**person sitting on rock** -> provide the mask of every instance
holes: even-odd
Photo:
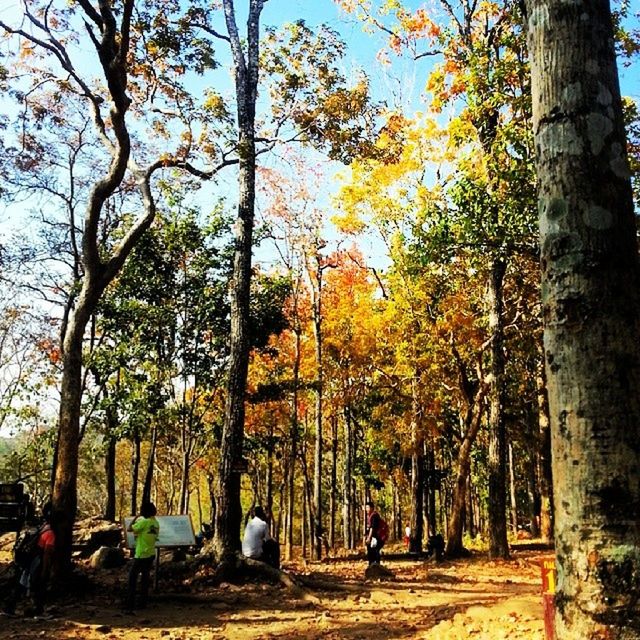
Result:
[[[268,564],[274,568],[279,569],[280,560],[279,558],[280,552],[278,542],[271,537],[266,515],[262,506],[256,506],[252,511],[253,517],[250,518],[246,526],[242,543],[242,552],[245,557],[252,559],[259,560]]]

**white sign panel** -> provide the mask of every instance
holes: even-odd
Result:
[[[195,545],[195,538],[190,515],[171,515],[167,516],[156,516],[160,529],[159,536],[155,547],[172,547],[191,546]],[[125,531],[127,548],[135,548],[135,540],[133,532],[127,531],[128,527],[133,520],[133,517],[126,517],[123,521],[123,526]]]

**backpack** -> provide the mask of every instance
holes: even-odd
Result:
[[[380,517],[380,521],[378,529],[378,538],[381,543],[385,543],[389,537],[389,527],[386,521]]]
[[[14,555],[14,563],[24,570],[29,570],[33,561],[42,551],[38,544],[39,539],[44,530],[46,525],[35,528],[31,528],[23,531],[17,539],[13,549]]]

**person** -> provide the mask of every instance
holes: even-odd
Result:
[[[380,564],[380,551],[385,542],[380,539],[379,534],[381,523],[381,517],[376,510],[373,502],[369,500],[366,504],[367,514],[367,524],[365,532],[365,544],[367,551],[367,559],[370,566],[374,564]]]
[[[405,528],[405,531],[404,542],[408,551],[410,549],[411,535],[411,528],[408,524]]]
[[[46,592],[50,580],[59,529],[64,516],[61,511],[53,510],[49,501],[42,509],[42,521],[34,535],[38,535],[32,551],[27,551],[20,559],[16,553],[15,566],[15,579],[13,587],[3,609],[4,615],[14,616],[19,599],[28,594],[32,601],[33,607],[25,609],[25,615],[47,620],[51,616],[45,613]]]
[[[256,506],[252,511],[253,517],[249,519],[245,528],[242,544],[242,552],[245,557],[262,561],[268,564],[274,568],[279,570],[280,560],[280,554],[278,542],[271,537],[266,515],[262,506]]]
[[[161,527],[156,517],[157,510],[153,503],[149,502],[142,505],[141,514],[135,517],[127,527],[127,531],[135,533],[135,549],[133,563],[130,568],[128,580],[128,592],[124,610],[131,612],[134,608],[138,576],[141,576],[141,581],[139,603],[139,608],[146,608],[150,581],[150,574],[156,552],[156,545]]]

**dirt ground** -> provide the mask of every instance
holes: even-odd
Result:
[[[300,590],[260,583],[212,585],[206,569],[197,575],[179,579],[161,574],[159,591],[153,594],[148,608],[133,615],[122,613],[120,606],[127,568],[92,573],[87,567],[88,581],[76,596],[52,602],[53,620],[41,621],[24,618],[0,618],[0,638],[24,639],[47,638],[61,639],[194,640],[379,640],[402,639],[458,640],[544,639],[539,561],[549,552],[516,550],[510,561],[490,561],[480,553],[461,561],[417,561],[396,556],[382,562],[394,575],[393,580],[364,580],[365,561],[357,559],[334,559],[320,563],[292,563],[284,566],[302,586]],[[0,557],[0,572],[6,567],[6,558]]]

